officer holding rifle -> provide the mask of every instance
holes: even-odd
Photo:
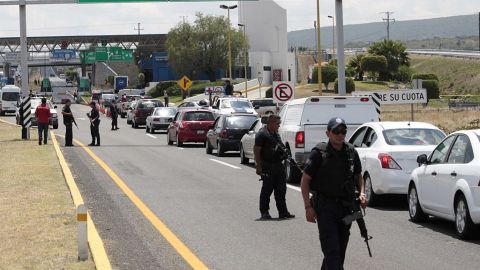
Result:
[[[324,257],[321,270],[342,270],[350,233],[351,222],[354,221],[360,219],[363,224],[365,239],[368,247],[368,238],[360,207],[365,208],[367,203],[364,191],[364,182],[361,173],[361,163],[357,152],[352,145],[345,142],[347,127],[343,119],[336,117],[329,120],[326,133],[329,139],[328,143],[319,143],[312,151],[307,161],[301,181],[301,188],[306,214],[307,222],[317,223],[322,250]],[[311,192],[314,196],[310,199]]]

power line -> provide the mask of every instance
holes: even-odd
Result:
[[[394,13],[392,12],[388,11],[386,12],[382,12],[385,13],[387,16],[387,18],[382,18],[382,20],[387,22],[387,40],[390,40],[390,21],[395,22],[395,19],[390,19],[390,15]]]
[[[138,27],[139,28],[135,28],[134,26],[134,30],[138,30],[138,35],[140,35],[140,31],[143,30],[144,30],[144,28],[140,28],[141,23],[137,23]]]

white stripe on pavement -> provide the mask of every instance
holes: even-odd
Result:
[[[220,161],[215,159],[210,159],[211,161],[216,162],[223,165],[236,169],[240,169],[241,168],[227,163],[225,162]]]
[[[157,139],[157,137],[153,135],[149,134],[146,134],[146,136],[148,136],[152,138]]]
[[[301,192],[301,191],[300,187],[295,186],[288,184],[287,183],[287,187],[294,190]]]

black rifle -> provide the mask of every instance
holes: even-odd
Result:
[[[356,221],[360,231],[361,237],[363,237],[368,249],[369,256],[372,257],[370,246],[368,241],[372,239],[372,236],[369,236],[364,219],[364,215],[365,211],[362,212],[360,204],[359,195],[360,195],[355,182],[358,179],[353,175],[354,159],[354,149],[347,149],[347,168],[349,169],[347,175],[347,181],[344,187],[351,198],[351,202],[349,203],[351,210],[351,214],[345,216],[342,220],[345,225],[349,225],[354,221]]]
[[[72,120],[75,125],[77,128],[78,129],[79,129],[75,119],[73,116],[73,113],[72,116]]]

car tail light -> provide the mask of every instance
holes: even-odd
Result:
[[[368,102],[369,100],[369,98],[368,97],[367,97],[360,98],[360,101],[363,102]]]
[[[304,148],[305,144],[305,136],[303,131],[300,131],[296,133],[295,140],[295,147],[298,148]]]
[[[225,129],[221,130],[221,131],[219,135],[219,137],[223,138],[227,138],[227,131],[228,130]]]
[[[401,168],[397,162],[388,154],[384,153],[381,153],[377,155],[381,163],[382,168],[387,169],[394,169],[401,170]]]

